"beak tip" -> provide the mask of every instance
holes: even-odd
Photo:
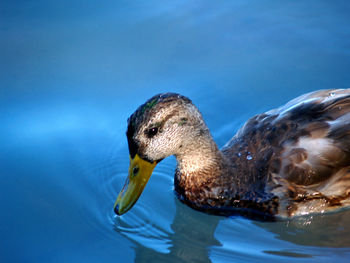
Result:
[[[114,209],[114,211],[118,216],[122,215],[119,213],[119,204],[117,204]]]

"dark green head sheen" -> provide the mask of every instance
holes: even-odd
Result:
[[[149,101],[142,105],[141,112],[144,113],[147,109],[151,109],[158,103],[159,99],[160,98],[154,98],[150,100]]]

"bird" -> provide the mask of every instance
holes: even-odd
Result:
[[[221,149],[216,144],[200,112],[190,99],[177,93],[164,93],[153,96],[143,104],[129,117],[126,131],[130,161],[127,179],[114,205],[114,210],[117,215],[125,214],[137,201],[157,164],[168,156],[174,155],[176,159],[176,168],[174,178],[174,191],[180,201],[192,208],[210,214],[229,216],[238,215],[265,220],[272,220],[328,212],[350,206],[350,89],[317,90],[300,96],[278,108],[251,117]]]

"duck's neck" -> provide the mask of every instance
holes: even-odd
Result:
[[[180,198],[193,203],[197,203],[206,204],[208,197],[219,198],[220,193],[217,189],[221,188],[222,184],[222,174],[226,173],[225,169],[227,169],[224,156],[209,133],[193,138],[193,141],[188,145],[184,146],[180,153],[175,155],[177,162],[177,169],[175,177],[175,190],[180,196]]]
[[[222,157],[221,153],[216,144],[211,137],[206,136],[202,136],[202,138],[197,138],[196,141],[186,146],[180,153],[175,155],[177,162],[177,168],[183,176],[197,176],[200,174],[204,176],[214,176],[220,170],[216,169],[222,166]]]

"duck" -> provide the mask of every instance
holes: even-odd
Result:
[[[185,96],[175,93],[164,93],[153,96],[143,104],[128,118],[126,135],[128,144],[130,161],[127,179],[114,204],[114,210],[117,215],[125,214],[138,200],[156,165],[169,156],[176,156],[176,167],[174,179],[174,191],[180,201],[192,208],[206,213],[227,216],[239,215],[266,220],[278,218],[285,218],[333,211],[350,206],[350,89],[317,90],[300,96],[280,107],[252,117],[241,127],[229,142],[220,149],[215,142],[198,108]]]

